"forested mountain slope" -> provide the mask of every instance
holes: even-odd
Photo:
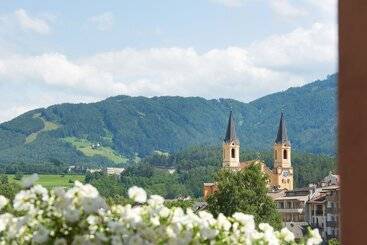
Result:
[[[103,164],[122,163],[135,156],[144,156],[156,150],[167,152],[178,151],[193,145],[220,145],[225,132],[229,111],[233,110],[237,125],[237,133],[240,139],[242,148],[257,150],[269,150],[272,146],[275,137],[281,109],[285,114],[289,136],[294,150],[303,152],[335,154],[337,111],[336,107],[337,75],[332,75],[321,81],[316,81],[301,87],[291,88],[285,91],[269,95],[248,103],[244,103],[230,99],[207,100],[199,97],[155,97],[151,98],[123,96],[112,97],[96,103],[86,104],[61,104],[30,111],[7,122],[0,124],[0,163],[34,163],[61,162],[73,164],[82,162],[86,163]]]

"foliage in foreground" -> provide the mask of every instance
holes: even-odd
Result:
[[[129,197],[136,204],[123,206],[119,205],[107,206],[104,200],[93,186],[89,184],[84,185],[76,180],[74,187],[67,190],[59,188],[50,191],[39,185],[32,186],[32,180],[27,179],[24,185],[30,187],[21,191],[16,195],[12,204],[4,197],[0,195],[0,210],[7,212],[0,215],[0,244],[129,244],[253,244],[296,244],[293,234],[285,228],[277,232],[269,225],[263,222],[256,228],[253,216],[237,212],[228,218],[220,213],[216,219],[208,212],[202,211],[196,214],[189,208],[185,211],[180,208],[174,208],[170,209],[164,206],[164,198],[152,194],[147,201],[147,193],[141,188],[133,187],[128,190]],[[312,230],[302,243],[313,244],[319,244],[321,240],[318,230]]]
[[[267,189],[266,184],[268,179],[266,175],[262,173],[258,165],[251,165],[245,170],[235,172],[231,170],[225,169],[219,171],[216,177],[216,181],[218,185],[218,190],[208,197],[208,205],[210,212],[216,215],[220,213],[229,216],[236,212],[244,212],[253,215],[257,224],[264,222],[271,224],[275,228],[281,228],[281,218],[272,199],[267,194]]]

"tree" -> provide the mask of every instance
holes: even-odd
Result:
[[[14,177],[15,180],[21,180],[23,176],[23,173],[19,172],[17,172]]]
[[[262,173],[259,166],[253,164],[247,168],[247,169],[235,172],[227,169],[220,170],[215,178],[219,189],[208,198],[208,207],[212,214],[217,215],[221,213],[227,216],[231,215],[236,212],[241,212],[254,215],[257,224],[264,222],[268,223],[277,229],[281,228],[281,219],[274,202],[267,194],[267,189],[266,184],[267,180],[267,176]]]
[[[21,189],[20,185],[15,182],[9,181],[8,175],[2,174],[0,176],[0,195],[2,195],[9,199],[13,200],[17,192],[19,192]]]

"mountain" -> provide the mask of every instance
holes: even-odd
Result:
[[[285,91],[269,95],[248,103],[244,103],[230,99],[207,100],[199,97],[155,97],[151,98],[123,96],[112,97],[96,103],[84,104],[61,104],[30,111],[0,125],[0,163],[34,163],[63,162],[73,164],[82,163],[91,163],[106,164],[126,162],[128,158],[147,155],[153,151],[170,152],[181,150],[189,146],[203,144],[220,145],[224,136],[229,113],[232,108],[237,126],[237,134],[240,139],[242,148],[257,150],[270,150],[274,141],[281,110],[285,113],[288,131],[293,149],[304,152],[334,154],[336,150],[336,129],[337,111],[336,107],[337,77],[336,74],[300,87],[289,88]]]

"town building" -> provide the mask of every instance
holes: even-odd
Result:
[[[125,168],[109,167],[108,167],[103,170],[109,175],[119,175],[126,170],[125,169]]]
[[[318,228],[321,236],[325,241],[334,238],[339,239],[339,227],[340,219],[339,214],[340,208],[339,199],[340,201],[339,192],[340,187],[338,182],[339,178],[337,175],[328,174],[319,184],[310,184],[309,187],[299,188],[289,191],[277,191],[269,192],[268,194],[275,202],[277,206],[277,210],[281,215],[283,224],[296,235],[297,233],[300,237],[307,231],[307,227]]]
[[[309,187],[299,188],[289,191],[283,191],[283,195],[273,198],[277,206],[277,210],[281,215],[283,223],[292,222],[306,222],[308,219],[307,214],[307,202],[313,198],[317,193],[317,189],[315,185],[310,185]],[[271,196],[271,193],[268,194]]]
[[[307,203],[308,215],[308,223],[314,228],[318,228],[323,239],[328,240],[334,238],[339,239],[340,232],[339,228],[340,220],[339,212],[340,214],[340,186],[338,181],[339,177],[335,175],[330,174],[324,178],[324,179],[319,185],[318,190],[318,194]],[[334,181],[330,181],[331,178]]]
[[[125,168],[111,167],[107,167],[103,168],[89,169],[85,170],[90,173],[103,172],[109,175],[119,175],[125,171]]]
[[[231,110],[229,117],[226,133],[223,143],[223,159],[222,168],[228,168],[234,171],[245,169],[252,164],[259,164],[262,172],[268,176],[269,181],[268,185],[269,189],[280,189],[293,190],[293,168],[291,162],[291,144],[288,138],[285,120],[283,113],[281,115],[276,139],[273,146],[274,158],[273,169],[268,168],[265,163],[259,159],[250,161],[240,162],[240,142],[236,135],[235,122],[232,111]],[[211,194],[217,190],[215,183],[204,183],[203,191],[205,199]]]

